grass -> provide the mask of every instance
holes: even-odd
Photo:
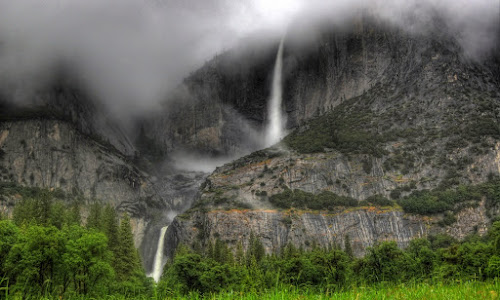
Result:
[[[445,299],[449,300],[460,299],[500,299],[500,281],[494,282],[465,282],[448,285],[446,284],[426,284],[426,283],[390,286],[383,285],[368,287],[356,287],[350,290],[341,292],[334,292],[326,291],[322,293],[293,287],[289,288],[282,288],[272,291],[264,293],[244,293],[228,292],[210,296],[204,299],[223,300],[230,299],[253,300],[261,299],[266,300],[291,299],[351,299],[361,300],[364,299],[432,299]],[[180,299],[203,299],[198,295],[194,294]]]
[[[171,299],[198,299],[221,300],[237,299],[242,300],[271,300],[294,299],[318,299],[316,300],[329,299],[339,300],[348,299],[365,300],[390,299],[417,299],[434,300],[444,299],[451,300],[482,299],[495,300],[500,299],[500,280],[485,282],[470,281],[458,282],[450,284],[439,283],[433,284],[426,283],[404,284],[395,285],[389,284],[382,284],[366,287],[354,287],[346,291],[337,292],[331,291],[326,291],[320,292],[307,288],[299,288],[292,286],[284,286],[278,287],[274,290],[262,292],[238,292],[230,291],[214,294],[204,296],[197,293],[192,293],[184,296],[174,295],[165,297],[158,295],[151,297],[135,297],[131,298],[120,295],[113,295],[99,299],[117,300],[132,299],[150,300]],[[8,294],[5,299],[22,299]],[[37,299],[44,299],[48,300],[59,299],[58,297],[53,298],[35,297]],[[65,299],[93,299],[95,298],[78,297],[76,298],[62,298]],[[6,295],[2,293],[1,298]]]
[[[302,289],[295,287],[280,287],[274,290],[265,292],[252,292],[248,293],[231,291],[205,296],[194,293],[181,297],[175,296],[168,298],[158,297],[154,299],[199,299],[222,300],[236,299],[245,300],[271,300],[294,299],[333,299],[337,300],[350,299],[362,300],[383,299],[423,299],[427,300],[438,299],[456,300],[475,299],[488,299],[495,300],[500,299],[500,280],[493,282],[478,282],[474,281],[458,282],[454,284],[442,284],[444,283],[430,284],[425,283],[392,285],[381,284],[376,286],[364,287],[355,287],[349,290],[340,292],[325,291],[321,293],[307,288]]]

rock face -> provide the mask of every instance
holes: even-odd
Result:
[[[135,243],[141,250],[145,266],[149,267],[152,262],[150,247],[155,247],[158,237],[149,234],[173,219],[172,212],[181,212],[188,208],[206,175],[202,173],[190,172],[175,175],[171,169],[162,173],[156,168],[146,168],[139,161],[137,150],[120,124],[106,118],[104,110],[75,90],[67,88],[53,88],[49,92],[41,91],[32,102],[19,108],[6,102],[0,103],[0,182],[13,183],[22,186],[56,189],[61,189],[69,199],[79,199],[85,205],[97,201],[110,204],[121,212],[128,212],[132,219]],[[0,211],[10,214],[19,197],[0,197]],[[84,220],[88,210],[84,207],[83,212]]]
[[[364,255],[366,248],[372,246],[377,242],[389,240],[395,240],[402,249],[407,246],[412,239],[427,236],[429,221],[422,217],[404,216],[401,211],[379,209],[372,207],[330,214],[323,213],[265,210],[246,210],[212,211],[205,214],[196,213],[188,219],[177,218],[172,225],[167,241],[171,245],[204,239],[213,239],[220,238],[231,246],[235,246],[240,240],[246,248],[251,232],[259,237],[264,247],[268,253],[275,253],[290,243],[308,250],[314,245],[324,247],[340,246],[345,248],[345,237],[349,236],[354,254],[358,256]],[[172,247],[167,247],[171,251],[167,255],[172,255]]]
[[[240,240],[244,242],[252,231],[259,236],[268,252],[275,251],[289,242],[306,248],[315,243],[325,246],[334,243],[343,246],[345,236],[349,235],[357,255],[362,255],[365,248],[380,240],[394,240],[403,248],[410,239],[437,232],[446,232],[460,239],[472,232],[483,232],[490,222],[484,211],[484,205],[460,212],[453,226],[443,227],[437,225],[443,216],[428,217],[405,215],[397,208],[387,209],[368,207],[334,213],[299,211],[278,211],[269,201],[269,197],[289,189],[297,189],[316,194],[327,191],[361,200],[376,194],[392,197],[405,196],[411,191],[485,182],[489,174],[499,175],[500,101],[499,59],[496,55],[482,64],[463,55],[457,42],[445,34],[433,32],[409,34],[368,18],[355,21],[352,27],[320,33],[309,47],[300,47],[292,40],[285,43],[284,66],[285,72],[284,107],[288,116],[288,128],[298,128],[280,146],[256,152],[217,169],[206,181],[193,209],[175,219],[166,235],[166,253],[171,253],[177,244],[205,243],[217,238],[232,244]],[[186,81],[185,88],[192,99],[199,99],[191,106],[195,109],[206,106],[222,108],[230,102],[248,120],[264,126],[267,79],[250,89],[241,89],[240,93],[200,93],[211,97],[196,97],[200,91],[232,90],[226,78],[233,78],[236,86],[244,87],[253,74],[259,74],[259,64],[249,70],[238,66],[239,59],[225,56],[212,61]],[[224,114],[212,114],[214,122],[210,127],[216,132],[211,149],[224,153],[229,149],[220,146],[232,139],[221,130],[227,125]],[[192,133],[190,143],[197,142],[197,132],[203,132],[203,126],[187,126],[183,130]],[[223,67],[234,63],[237,67],[230,72]],[[163,141],[173,141],[172,135],[166,134]]]
[[[150,184],[148,176],[140,171],[127,161],[126,157],[115,151],[76,131],[71,124],[55,120],[28,120],[13,122],[0,122],[0,146],[4,153],[1,161],[2,175],[2,181],[9,181],[24,185],[43,187],[60,188],[65,191],[81,195],[88,199],[100,199],[115,206],[131,204],[137,208],[131,208],[131,212],[140,207],[140,198],[146,196]]]
[[[283,64],[284,70],[283,109],[286,113],[288,129],[293,129],[310,119],[335,108],[350,99],[365,95],[363,100],[373,113],[386,116],[378,125],[378,132],[398,127],[405,128],[426,125],[437,127],[460,124],[460,119],[471,110],[476,111],[485,105],[482,100],[489,103],[499,98],[498,84],[500,76],[498,70],[500,59],[497,55],[481,63],[464,56],[457,41],[445,34],[446,30],[437,18],[427,33],[410,34],[368,17],[353,19],[350,25],[334,30],[319,30],[314,38],[305,45],[300,41],[289,38],[285,40]],[[189,77],[165,105],[165,110],[145,122],[148,135],[170,150],[180,149],[203,150],[219,154],[237,153],[242,150],[255,150],[260,146],[259,138],[267,119],[267,101],[269,97],[272,71],[279,41],[274,44],[252,48],[232,50],[215,58]],[[496,105],[492,109],[499,113]]]
[[[352,155],[348,156],[333,150],[327,153],[305,154],[300,154],[294,151],[271,148],[256,152],[250,156],[242,158],[217,169],[214,173],[208,176],[198,202],[207,206],[214,205],[214,199],[225,199],[224,204],[229,204],[232,199],[237,200],[241,204],[256,208],[273,208],[267,200],[273,194],[281,193],[287,189],[292,190],[297,189],[316,194],[322,191],[327,191],[361,200],[377,194],[391,198],[391,191],[401,187],[403,196],[414,190],[431,189],[435,188],[442,182],[447,170],[443,166],[427,164],[423,161],[415,164],[407,174],[402,174],[400,169],[389,169],[384,166],[386,161],[391,159],[391,155],[375,158],[365,155]],[[461,170],[460,179],[465,182],[474,184],[486,181],[486,177],[490,174],[500,174],[500,142],[496,142],[486,154],[479,156],[472,156],[469,166]],[[451,164],[463,155],[469,154],[467,149],[456,149],[454,153],[448,156],[448,163]],[[482,170],[480,174],[476,173],[477,169]]]
[[[194,242],[205,244],[210,240],[220,239],[233,246],[239,241],[247,244],[251,231],[259,237],[268,253],[276,252],[288,243],[307,249],[315,245],[326,247],[334,245],[344,247],[345,237],[349,236],[355,255],[363,256],[366,248],[379,241],[394,240],[404,249],[412,239],[438,233],[446,233],[458,239],[462,239],[469,234],[476,232],[484,234],[491,221],[487,215],[484,200],[475,208],[468,208],[458,213],[456,222],[448,226],[438,225],[444,215],[424,216],[406,214],[398,207],[364,207],[344,209],[340,208],[333,212],[299,210],[295,209],[277,210],[269,200],[269,196],[291,189],[298,189],[317,194],[323,191],[328,191],[362,200],[377,193],[390,197],[390,191],[403,187],[403,195],[415,190],[436,188],[444,178],[437,176],[432,180],[422,180],[431,174],[438,174],[439,170],[426,166],[414,168],[410,174],[403,175],[393,170],[383,170],[383,158],[374,161],[371,168],[362,168],[364,156],[351,156],[349,160],[341,154],[334,152],[304,155],[276,149],[266,149],[221,167],[208,177],[194,208],[176,218],[167,233],[167,254],[171,255],[175,245],[180,243],[190,245]],[[498,160],[500,143],[496,144],[495,150],[471,163],[497,175],[500,164]],[[481,182],[485,180],[469,170],[465,170],[463,176]],[[409,189],[410,181],[415,184]]]

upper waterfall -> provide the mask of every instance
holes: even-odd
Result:
[[[265,146],[267,147],[272,145],[280,141],[283,136],[283,124],[282,101],[282,79],[283,59],[284,37],[281,40],[278,51],[274,68],[272,85],[271,96],[268,105],[267,124],[265,140]]]

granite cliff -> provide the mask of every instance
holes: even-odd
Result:
[[[413,238],[444,232],[460,239],[473,232],[483,234],[491,219],[498,214],[498,206],[479,199],[462,199],[473,204],[453,207],[450,211],[424,215],[407,213],[397,204],[388,207],[363,201],[372,197],[383,197],[396,201],[417,191],[453,189],[460,185],[474,185],[499,175],[500,101],[499,60],[496,53],[481,62],[465,56],[458,43],[442,30],[408,33],[368,17],[355,20],[352,25],[342,29],[320,32],[315,41],[304,50],[291,42],[285,42],[284,67],[284,108],[288,117],[287,128],[293,131],[277,146],[251,154],[219,168],[207,178],[192,209],[177,217],[167,232],[166,249],[170,256],[178,243],[206,245],[210,240],[220,239],[232,245],[241,240],[245,243],[252,231],[261,238],[268,253],[276,251],[288,243],[307,248],[314,244],[342,246],[348,234],[357,255],[362,255],[366,247],[382,240],[394,240],[403,248]],[[238,95],[225,93],[229,76],[238,82],[237,86],[243,87],[259,73],[259,67],[254,67],[256,74],[241,66],[230,74],[223,67],[233,58],[228,54],[208,64],[186,81],[184,87],[194,99],[200,90],[219,91],[208,98],[199,98],[193,108],[206,105],[222,110],[230,102],[247,119],[262,127],[266,118],[264,106],[268,79],[250,89],[241,88]],[[358,205],[307,208],[276,206],[292,199],[292,191],[307,192],[306,203],[314,196],[325,192],[359,201]],[[224,153],[232,124],[221,114],[210,114],[214,122],[209,126],[212,132],[210,149]],[[182,130],[192,133],[187,144],[197,140],[196,135],[207,128],[190,125]],[[273,202],[274,197],[285,194],[283,202]],[[164,140],[172,140],[168,133]]]

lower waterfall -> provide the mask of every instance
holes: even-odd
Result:
[[[164,239],[168,226],[166,226],[161,228],[160,237],[158,241],[158,244],[156,254],[154,259],[153,270],[151,274],[148,275],[153,278],[157,283],[162,275],[163,265],[164,243]]]

